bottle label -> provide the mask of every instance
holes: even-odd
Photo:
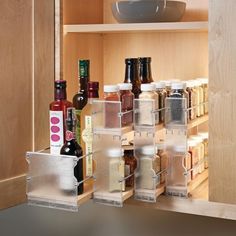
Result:
[[[125,165],[125,176],[129,176],[131,174],[130,165]]]
[[[92,117],[90,116],[85,116],[85,128],[82,132],[82,139],[85,143],[85,149],[86,147],[85,154],[88,155],[90,153],[92,153],[92,143],[93,139],[92,132]],[[86,157],[86,176],[91,176],[93,175],[93,171],[92,155],[90,155]]]
[[[60,164],[59,168],[60,172],[59,181],[59,185],[60,189],[64,190],[65,191],[71,191],[76,190],[75,181],[76,183],[74,176],[74,162],[73,158],[63,158],[60,160]]]
[[[64,136],[63,117],[63,112],[61,111],[50,111],[50,115],[49,113],[50,119],[50,150],[51,154],[60,154],[60,150],[64,143]]]
[[[76,126],[76,137],[77,143],[81,145],[81,110],[75,110],[76,115],[77,119]]]

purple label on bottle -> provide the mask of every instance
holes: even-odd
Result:
[[[60,136],[55,134],[51,135],[51,140],[54,142],[58,142],[60,140]]]
[[[58,124],[60,121],[60,119],[56,117],[51,117],[51,123],[54,124]]]

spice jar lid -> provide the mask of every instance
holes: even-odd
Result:
[[[155,91],[155,85],[153,84],[141,84],[141,91],[145,92],[148,91],[146,92],[151,91]]]
[[[172,81],[168,80],[163,81],[165,80],[159,82],[165,83],[166,88],[167,87],[171,86]]]
[[[187,142],[188,148],[190,147],[194,147],[197,146],[198,142],[195,142],[197,141],[193,139],[189,139]]]
[[[202,84],[208,84],[208,78],[198,78],[197,80],[201,81]]]
[[[194,86],[196,87],[201,86],[201,82],[198,80],[194,80]]]
[[[189,81],[185,81],[186,85],[187,88],[191,88],[195,86],[193,86],[193,81],[191,80],[187,80]]]
[[[202,136],[197,135],[193,135],[189,137],[191,138],[189,139],[197,141],[198,143],[202,143],[204,139],[205,138],[200,137]]]
[[[131,83],[120,83],[118,84],[119,90],[132,90],[132,86],[133,87]]]
[[[199,132],[198,135],[205,139],[208,139],[209,137],[209,133],[207,132]]]
[[[144,155],[154,155],[156,152],[155,147],[151,145],[147,145],[149,146],[143,146],[141,149],[141,153]]]
[[[116,85],[104,85],[104,92],[118,92],[119,91],[119,87]]]
[[[164,150],[165,149],[165,145],[164,142],[159,142],[157,143],[156,144],[157,150]]]
[[[124,154],[124,150],[119,148],[111,148],[113,149],[108,149],[106,152],[107,156],[116,158],[117,157],[122,157]]]
[[[186,83],[180,82],[174,82],[171,84],[171,88],[174,89],[178,89],[176,90],[183,89],[184,89],[186,85],[184,84]]]
[[[157,90],[158,89],[164,89],[166,85],[166,83],[164,82],[152,82],[152,84],[154,84]]]
[[[174,146],[174,151],[180,153],[185,153],[186,151],[186,146],[182,145],[177,145],[179,146]]]

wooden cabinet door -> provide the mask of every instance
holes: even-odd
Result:
[[[236,33],[235,29],[236,15],[236,0],[230,0],[226,1],[218,0],[209,0],[209,63],[210,90],[209,119],[209,141],[210,165],[209,176],[209,200],[224,203],[236,204],[236,68]]]
[[[0,0],[0,27],[1,31],[0,42],[0,78],[1,83],[0,102],[1,113],[0,118],[0,209],[9,207],[26,201],[26,178],[27,164],[25,160],[25,151],[30,150],[44,148],[48,143],[48,114],[44,114],[49,102],[52,98],[54,74],[54,0]]]

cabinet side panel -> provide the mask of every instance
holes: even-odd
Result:
[[[182,21],[207,21],[208,19],[208,0],[185,0],[184,2],[188,3],[187,4],[185,13],[182,19]],[[104,23],[117,23],[116,19],[113,17],[111,9],[111,5],[112,3],[118,1],[116,0],[104,0],[104,5],[103,3],[104,11]]]
[[[32,14],[31,10],[32,4],[32,0],[4,0],[0,2],[0,27],[1,31],[0,44],[0,50],[1,54],[0,59],[0,78],[1,83],[0,104],[1,109],[0,122],[0,143],[0,180],[10,178],[22,174],[26,171],[25,151],[32,149],[32,95],[31,91],[32,87],[32,30],[31,20]]]
[[[53,99],[54,67],[54,0],[35,0],[34,6],[35,4],[34,29],[34,46],[35,50],[34,53],[35,57],[34,66],[34,124],[35,130],[34,134],[35,150],[40,150],[44,148],[49,147],[49,104]]]
[[[194,79],[198,77],[208,76],[208,36],[206,32],[200,33],[156,33],[140,33],[108,34],[104,36],[104,83],[119,83],[124,80],[125,68],[125,58],[132,57],[143,57],[148,56],[152,57],[152,71],[154,81],[161,80],[166,80],[176,78],[176,79],[185,80]]]
[[[0,181],[0,209],[9,207],[25,201],[25,178],[21,176],[26,172],[27,167],[25,159],[25,151],[32,149],[32,22],[32,0],[2,0],[0,3],[0,27],[1,31],[0,42],[0,79],[1,83],[0,102],[1,113],[0,118]]]
[[[224,1],[218,0],[210,0],[209,29],[209,46],[210,64],[209,68],[210,84],[209,127],[210,131],[209,144],[210,163],[209,182],[209,199],[212,201],[235,204],[236,202],[236,127],[235,123],[236,119],[236,67],[236,33],[234,23],[236,20],[236,0],[228,0],[226,5]]]

